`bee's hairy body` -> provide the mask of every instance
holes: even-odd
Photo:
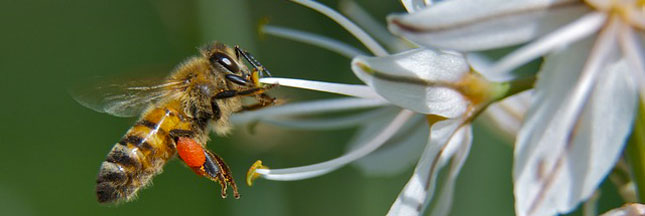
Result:
[[[138,190],[150,184],[152,177],[162,172],[162,166],[177,153],[177,140],[180,136],[189,138],[204,146],[209,140],[208,131],[212,130],[221,135],[227,133],[231,129],[229,118],[232,113],[242,111],[244,107],[240,96],[256,96],[263,106],[273,102],[260,91],[264,88],[258,88],[258,84],[248,76],[248,70],[244,64],[237,62],[241,60],[238,48],[231,48],[219,43],[215,43],[201,50],[201,56],[188,59],[182,64],[167,78],[166,83],[174,83],[165,87],[168,94],[163,98],[149,105],[135,124],[111,150],[106,159],[101,165],[97,179],[97,185],[96,189],[98,201],[102,203],[109,202],[127,201],[133,198]],[[224,180],[222,196],[225,197],[226,183],[230,179],[216,178],[223,171],[226,178],[230,177],[228,168],[219,157],[209,152],[205,155],[211,154],[212,160],[218,163],[215,170],[201,175],[209,174],[208,178],[220,182]],[[229,76],[239,79],[245,78],[234,83]],[[223,58],[227,58],[223,62],[217,63],[218,58],[221,62]]]
[[[170,131],[179,130],[192,131],[192,126],[178,110],[179,105],[176,101],[147,111],[143,116],[112,149],[101,166],[97,180],[97,197],[99,202],[110,202],[122,199],[131,199],[138,189],[149,184],[151,177],[161,172],[163,166],[176,152],[175,144],[170,135]]]

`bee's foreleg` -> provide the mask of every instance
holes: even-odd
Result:
[[[225,78],[230,81],[236,84],[243,86],[249,86],[253,85],[253,83],[248,81],[248,80],[240,76],[233,74],[227,74],[226,76],[225,74]]]
[[[276,103],[276,98],[270,96],[264,93],[256,95],[256,100],[261,104],[266,105],[264,106],[272,105]]]
[[[239,92],[236,90],[223,90],[212,97],[212,100],[225,99],[234,97],[238,96]]]
[[[266,94],[263,93],[261,94],[256,95],[256,99],[258,102],[258,103],[247,105],[245,105],[243,106],[241,111],[250,111],[259,109],[276,104],[277,99]]]
[[[221,111],[216,101],[217,100],[211,99],[211,109],[213,113],[213,119],[217,120],[221,118]]]

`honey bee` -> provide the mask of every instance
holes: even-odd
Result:
[[[96,183],[96,195],[99,203],[107,203],[132,200],[138,190],[150,184],[152,177],[162,172],[162,167],[177,153],[184,163],[197,174],[217,182],[221,185],[221,197],[226,198],[228,184],[232,187],[235,199],[240,197],[229,167],[222,158],[205,148],[211,129],[220,135],[227,134],[231,128],[229,118],[232,113],[262,108],[275,103],[275,98],[269,96],[264,92],[276,85],[262,85],[259,81],[259,77],[269,73],[252,55],[236,46],[230,47],[217,41],[200,49],[200,55],[185,60],[164,80],[154,84],[138,85],[131,82],[96,86],[75,96],[76,100],[83,105],[97,111],[121,117],[135,116],[140,113],[140,118],[113,147],[100,167]],[[254,98],[256,103],[247,105],[243,103],[242,98],[247,96]],[[248,69],[244,61],[252,65],[252,70]]]

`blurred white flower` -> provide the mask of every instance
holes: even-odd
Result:
[[[551,215],[570,212],[582,201],[588,199],[615,164],[630,132],[640,90],[641,100],[645,98],[645,55],[643,46],[645,31],[645,2],[641,0],[526,0],[522,1],[476,0],[454,0],[439,3],[411,14],[393,15],[388,18],[390,30],[421,45],[463,51],[477,51],[503,47],[529,42],[501,59],[483,72],[491,80],[503,81],[516,79],[522,75],[510,71],[530,61],[545,55],[544,61],[535,90],[532,104],[515,144],[514,180],[517,215]]]
[[[641,216],[645,215],[645,205],[637,203],[630,203],[632,204],[627,204],[619,208],[614,209],[607,212],[601,215],[602,216]]]
[[[335,99],[359,101],[378,106],[390,106],[347,118],[330,121],[293,121],[276,118],[282,115],[305,114],[320,111],[332,111],[341,106],[347,110],[358,106],[344,106],[343,102],[330,102],[334,107],[321,106],[321,102],[294,104],[269,108],[239,115],[237,120],[244,121],[260,120],[281,125],[316,129],[354,125],[362,125],[347,154],[331,160],[306,166],[283,169],[269,169],[258,162],[250,169],[247,178],[249,185],[257,177],[274,180],[298,180],[323,175],[354,161],[367,174],[387,174],[399,172],[411,164],[420,155],[414,173],[390,209],[388,215],[420,215],[425,211],[434,195],[437,181],[443,183],[432,210],[432,215],[447,215],[451,207],[453,191],[457,176],[468,154],[472,140],[471,121],[483,111],[485,107],[511,93],[528,88],[527,86],[514,86],[510,83],[497,83],[489,81],[473,70],[467,58],[459,53],[423,48],[415,48],[405,41],[388,34],[354,3],[345,1],[341,6],[343,10],[376,35],[389,49],[398,53],[391,54],[358,26],[332,9],[312,1],[299,0],[295,2],[318,11],[334,20],[360,40],[376,57],[368,57],[357,49],[329,38],[299,31],[272,26],[265,26],[261,29],[266,33],[317,45],[353,58],[351,71],[368,86],[327,83],[294,79],[276,78],[266,78],[261,81],[286,86],[338,93],[365,99]],[[389,142],[395,142],[389,148],[373,153],[376,149]],[[439,176],[439,171],[449,165],[449,170],[446,175]],[[517,119],[509,118],[517,124]]]
[[[506,98],[487,107],[480,118],[484,119],[483,121],[501,136],[510,142],[514,141],[518,133],[526,113],[531,103],[532,90],[528,90],[523,92]]]

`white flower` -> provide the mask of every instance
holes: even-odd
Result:
[[[382,96],[392,103],[426,115],[431,126],[430,131],[429,141],[418,162],[413,175],[389,211],[389,215],[419,215],[425,210],[434,193],[439,170],[450,163],[450,170],[443,185],[440,196],[433,214],[446,215],[450,209],[454,185],[457,176],[465,160],[471,145],[472,137],[470,122],[483,108],[495,100],[498,92],[505,92],[507,86],[503,85],[499,86],[489,82],[471,71],[464,57],[458,54],[427,49],[414,49],[409,51],[389,56],[379,57],[356,57],[352,64],[353,70],[361,80],[371,86]]]
[[[453,189],[458,174],[468,154],[472,139],[470,122],[490,104],[513,91],[518,91],[509,83],[492,83],[474,71],[467,59],[459,53],[423,48],[411,48],[396,54],[391,54],[359,27],[336,12],[318,3],[302,0],[297,2],[325,14],[344,27],[361,41],[376,57],[366,57],[361,51],[331,39],[294,30],[271,26],[263,27],[264,32],[321,46],[340,53],[345,56],[354,57],[351,70],[368,86],[339,84],[280,78],[264,78],[262,82],[343,94],[364,99],[341,99],[354,101],[358,104],[366,103],[373,106],[391,106],[373,111],[380,113],[379,117],[366,121],[364,116],[374,116],[372,112],[340,120],[344,125],[364,125],[348,153],[332,160],[307,166],[283,169],[269,169],[259,162],[253,165],[247,176],[247,183],[258,177],[274,180],[297,180],[319,176],[361,159],[356,166],[369,167],[362,170],[371,173],[391,173],[410,164],[410,155],[420,155],[419,143],[426,144],[412,176],[392,206],[388,215],[420,215],[425,211],[431,199],[436,198],[436,207],[431,210],[433,214],[446,215],[451,207]],[[338,107],[350,109],[358,106],[344,106],[346,102],[327,101],[314,104],[288,104],[239,115],[237,121],[249,121],[260,120],[288,126],[315,128],[336,127],[342,125],[331,121],[294,121],[277,118],[281,116],[334,110]],[[402,139],[393,147],[374,153],[374,151],[397,136],[401,136],[404,130],[410,130],[415,135],[408,139]],[[381,35],[380,39],[387,42],[389,48],[399,52],[407,43],[389,35]],[[439,171],[448,165],[450,170],[443,181],[437,180]],[[436,182],[444,182],[437,196],[434,195]],[[349,10],[361,10],[356,5],[349,3],[344,7]],[[424,119],[431,127],[417,126]],[[363,21],[369,29],[379,28]],[[319,103],[328,103],[335,107],[324,107]],[[362,20],[367,16],[354,17]],[[396,156],[407,156],[401,159]]]
[[[643,45],[645,30],[645,2],[641,0],[594,0],[584,1],[562,0],[527,0],[523,1],[475,0],[453,0],[439,3],[412,14],[389,16],[389,29],[421,45],[464,51],[477,51],[528,43],[504,57],[484,72],[490,80],[511,80],[521,76],[511,70],[541,56],[546,55],[535,90],[533,102],[517,138],[515,148],[514,181],[517,215],[551,215],[570,212],[581,202],[590,196],[614,165],[619,157],[631,128],[639,93],[641,100],[645,99],[645,56]]]

